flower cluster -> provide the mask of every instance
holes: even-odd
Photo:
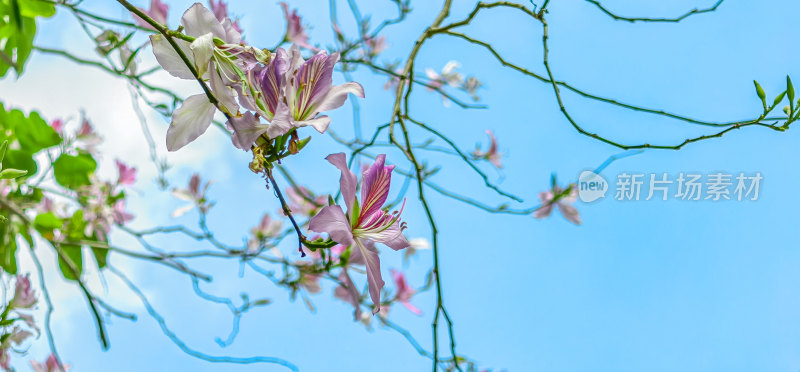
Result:
[[[124,225],[135,217],[125,210],[125,195],[120,186],[129,186],[134,184],[136,179],[136,169],[116,159],[118,174],[116,182],[106,182],[100,181],[93,177],[91,184],[78,190],[80,198],[83,202],[84,219],[87,223],[85,229],[85,236],[93,236],[102,241],[107,241],[109,233],[113,224]]]
[[[206,131],[218,109],[226,115],[228,128],[234,132],[233,143],[237,147],[248,151],[261,137],[266,141],[286,134],[300,127],[311,126],[321,133],[326,130],[331,120],[321,113],[341,107],[350,93],[364,98],[364,91],[360,84],[352,82],[337,86],[332,85],[333,69],[339,59],[339,54],[320,51],[305,61],[299,47],[310,49],[297,12],[289,14],[287,5],[282,3],[288,20],[286,39],[295,43],[289,50],[279,48],[273,53],[250,46],[243,42],[238,25],[225,16],[221,6],[212,2],[214,13],[197,2],[185,12],[181,20],[186,36],[194,41],[174,40],[182,53],[177,52],[163,33],[150,36],[154,54],[160,65],[173,76],[184,79],[200,79],[208,83],[213,99],[205,93],[189,96],[173,114],[172,122],[167,134],[167,149],[173,152],[193,141]]]
[[[430,68],[426,68],[426,74],[429,80],[429,91],[440,89],[446,86],[459,89],[469,94],[473,101],[477,101],[481,99],[477,94],[477,90],[483,85],[476,77],[472,76],[465,77],[460,73],[455,70],[462,66],[456,61],[448,61],[439,73]],[[447,98],[443,97],[446,106],[449,102]]]
[[[196,2],[181,17],[182,34],[160,33],[149,36],[153,52],[159,64],[171,75],[183,79],[201,81],[207,90],[188,97],[174,113],[167,134],[167,150],[176,151],[206,132],[218,110],[223,113],[235,147],[253,152],[252,171],[259,172],[274,159],[268,157],[288,142],[291,154],[299,151],[297,128],[311,127],[324,134],[332,120],[325,113],[340,108],[351,94],[364,98],[364,88],[356,82],[333,85],[333,72],[340,59],[339,52],[328,53],[311,45],[300,16],[285,3],[280,3],[286,19],[286,30],[282,41],[293,44],[288,48],[278,47],[273,51],[253,47],[243,41],[239,24],[229,18],[227,5],[220,1],[210,0],[210,9]],[[297,278],[284,280],[295,293],[301,289],[309,293],[320,293],[319,279],[335,265],[341,269],[335,296],[355,305],[357,319],[368,321],[373,314],[387,314],[388,306],[381,306],[397,301],[416,314],[422,313],[409,302],[415,293],[399,271],[391,270],[397,292],[384,304],[381,300],[381,292],[384,286],[376,242],[397,250],[409,248],[408,258],[417,249],[425,249],[425,244],[410,244],[403,234],[406,225],[399,220],[402,209],[392,212],[382,209],[387,200],[394,165],[385,165],[385,155],[377,156],[374,163],[363,170],[360,182],[349,168],[344,153],[328,155],[327,160],[341,171],[340,186],[346,209],[300,186],[294,186],[286,190],[288,205],[284,206],[294,216],[308,216],[308,230],[326,234],[337,244],[331,248],[308,247],[311,261],[300,260],[293,264],[298,270]],[[265,213],[258,224],[251,229],[246,245],[246,256],[260,254],[265,248],[274,248],[281,236],[282,222]],[[190,203],[175,210],[171,215],[178,217],[196,206],[204,216],[213,205],[205,198],[210,181],[203,186],[199,175],[193,175],[187,188],[173,189],[173,195]],[[372,314],[362,314],[360,310],[362,297],[349,274],[354,266],[365,268],[369,295],[374,305]],[[388,46],[384,37],[371,34],[364,37],[362,55],[371,60]],[[444,84],[461,86],[468,83],[449,66],[443,74],[431,78],[431,86],[440,87]],[[153,21],[166,23],[168,9],[159,0],[154,0],[146,12],[151,20],[139,20],[143,26]],[[120,184],[129,178],[129,170],[120,166]],[[477,89],[476,80],[469,84]],[[355,195],[360,188],[360,199]],[[313,53],[304,57],[303,52]]]
[[[0,367],[7,371],[11,370],[10,363],[10,351],[13,346],[19,346],[22,344],[36,332],[38,334],[39,330],[35,323],[33,318],[28,312],[34,308],[37,302],[36,295],[32,288],[29,275],[16,275],[15,293],[13,297],[0,314],[0,323],[2,323],[2,335],[0,343]]]

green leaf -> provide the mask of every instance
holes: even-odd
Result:
[[[81,153],[77,155],[62,154],[53,164],[54,174],[57,182],[62,185],[69,188],[75,189],[82,186],[91,184],[90,175],[96,170],[97,164],[90,154],[86,153]]]
[[[20,12],[23,17],[27,17],[32,18],[39,16],[47,18],[54,15],[56,11],[54,3],[47,2],[42,0],[19,0],[19,4]]]
[[[40,231],[51,231],[62,227],[63,221],[59,218],[52,212],[38,214],[35,218],[33,224],[36,229]]]
[[[109,249],[100,248],[92,247],[91,249],[93,254],[100,269],[106,267],[107,263],[107,258],[109,251]]]
[[[83,216],[83,211],[79,209],[67,220],[64,226],[63,231],[67,239],[71,241],[79,241],[85,239],[85,231],[87,224]]]
[[[22,16],[22,8],[13,5],[21,0],[12,0],[12,6],[6,8],[11,12],[6,14],[0,13],[0,43],[3,47],[0,50],[0,77],[4,76],[10,68],[14,68],[18,77],[22,74],[24,65],[28,58],[33,47],[33,41],[36,31],[36,27],[35,18]],[[7,16],[8,23],[1,22]],[[31,0],[22,0],[22,2],[33,1]]]
[[[0,47],[0,77],[4,76],[12,67],[18,76],[22,74],[24,66],[33,48],[33,42],[36,32],[36,17],[52,17],[55,13],[55,3],[43,0],[0,0]]]
[[[82,272],[82,251],[80,246],[68,244],[61,244],[58,263],[64,277],[68,280],[78,280]]]
[[[776,106],[776,105],[782,101],[786,94],[786,91],[785,91],[780,94],[774,99],[772,107]]]
[[[65,223],[62,231],[66,236],[68,241],[77,242],[83,240],[88,240],[98,242],[107,243],[98,239],[92,233],[92,236],[87,236],[85,232],[88,223],[83,219],[83,210],[77,210]],[[92,253],[100,269],[106,267],[109,249],[103,248],[91,247]]]
[[[12,110],[6,118],[13,124],[14,131],[21,148],[31,153],[35,153],[43,149],[60,144],[62,140],[58,133],[40,117],[37,112],[30,113],[29,117],[25,118],[23,113],[18,110]]]
[[[787,74],[787,93],[790,105],[793,110],[794,106],[794,101],[795,93],[793,85],[791,80],[789,76]]]
[[[269,299],[265,299],[260,299],[255,301],[251,303],[251,306],[255,307],[256,306],[263,306],[271,304],[273,302]]]
[[[37,170],[37,166],[31,154],[25,151],[9,149],[7,152],[3,163],[4,167],[27,171],[26,177],[30,177],[36,174]]]
[[[755,80],[753,80],[757,93],[757,94],[760,99],[761,100],[765,110],[766,110],[766,96],[765,92],[758,82]]]
[[[350,222],[352,226],[356,226],[358,221],[356,220],[358,219],[361,212],[360,211],[360,206],[358,200],[358,198],[355,198],[351,208],[353,210],[351,211],[347,211],[352,214],[351,215]]]
[[[307,138],[300,140],[297,143],[297,150],[298,152],[302,150],[309,142],[311,139],[311,137],[307,137]]]
[[[2,162],[4,158],[8,145],[8,141],[6,140],[5,139],[1,145],[0,143],[0,169],[2,169]]]
[[[27,174],[27,170],[21,170],[10,168],[0,171],[0,180],[7,179],[13,179],[18,178]]]
[[[20,30],[22,30],[18,27],[21,25],[22,21],[22,17],[21,10],[19,4],[19,0],[10,0],[10,14],[11,18],[9,19],[13,20]]]
[[[16,274],[17,270],[16,258],[15,258],[17,247],[15,235],[16,237],[15,229],[12,224],[7,222],[7,223],[0,224],[0,267],[6,272],[10,274]],[[5,215],[6,219],[8,220],[8,215]]]
[[[59,266],[65,278],[69,280],[77,280],[82,270],[82,259],[81,248],[79,245],[61,244],[60,248],[63,255],[59,253]],[[83,210],[77,210],[65,223],[62,229],[67,241],[77,242],[86,239],[85,232],[87,224],[84,220]],[[77,277],[74,273],[77,272]]]

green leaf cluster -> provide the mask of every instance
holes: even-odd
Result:
[[[53,3],[41,0],[0,0],[0,77],[4,76],[13,68],[17,76],[21,75],[25,64],[33,48],[33,41],[37,30],[36,17],[52,17],[55,13],[55,7]]]

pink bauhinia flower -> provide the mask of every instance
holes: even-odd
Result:
[[[85,119],[84,119],[77,133],[78,138],[85,137],[93,136],[96,135],[96,134],[93,127],[89,121]]]
[[[357,179],[355,174],[348,168],[345,155],[341,153],[329,155],[326,159],[341,171],[340,188],[347,207],[347,215],[339,205],[326,206],[309,221],[309,229],[316,232],[327,232],[334,241],[340,244],[353,247],[353,258],[359,254],[366,267],[370,296],[375,306],[374,312],[380,311],[380,292],[384,284],[381,276],[378,252],[373,243],[381,243],[395,250],[399,250],[410,246],[402,232],[406,225],[400,223],[401,210],[390,213],[381,209],[387,199],[390,186],[391,176],[394,166],[385,166],[385,154],[378,155],[374,163],[362,173],[360,202],[356,197]]]
[[[197,78],[164,36],[158,33],[150,36],[153,52],[159,64],[171,75],[179,78],[192,80],[199,78],[210,80],[210,87],[218,101],[219,108],[231,115],[237,115],[239,107],[236,103],[234,92],[225,82],[223,75],[228,76],[235,75],[228,70],[234,69],[232,60],[222,52],[222,48],[237,47],[241,40],[241,35],[233,27],[228,17],[221,23],[212,12],[199,3],[195,3],[183,14],[181,21],[185,34],[196,39],[191,43],[181,40],[174,40],[197,72]],[[167,132],[166,144],[169,151],[175,151],[195,140],[207,130],[211,123],[217,107],[211,103],[204,92],[187,97],[179,108],[173,112],[171,124]],[[224,45],[219,46],[214,42],[215,38],[223,41]]]
[[[206,200],[206,192],[213,181],[207,181],[201,191],[201,177],[196,173],[192,175],[187,188],[174,188],[172,191],[173,196],[179,199],[190,202],[191,203],[176,209],[170,214],[174,218],[179,217],[195,207],[198,207],[201,213],[205,213],[214,205]]]
[[[259,225],[251,229],[251,234],[256,237],[260,239],[268,238],[277,236],[280,232],[282,225],[282,220],[272,220],[269,214],[265,213],[260,221]]]
[[[258,137],[265,133],[270,139],[280,136],[295,128],[311,126],[321,133],[325,132],[331,121],[329,117],[320,113],[341,107],[345,102],[350,92],[364,98],[364,89],[358,82],[349,82],[336,86],[332,85],[333,68],[339,59],[339,53],[328,54],[322,51],[305,61],[298,47],[294,45],[289,52],[279,47],[273,59],[267,67],[258,71],[255,77],[257,81],[252,85],[260,90],[261,101],[241,103],[244,107],[251,107],[258,113],[255,115],[248,112],[242,116],[233,118],[228,124],[234,129],[234,145],[248,151]],[[263,116],[270,124],[261,124],[258,116]],[[250,97],[240,97],[246,100]]]
[[[539,193],[539,197],[543,205],[532,215],[536,218],[545,218],[551,215],[555,204],[563,216],[572,223],[579,225],[582,223],[578,210],[572,204],[577,200],[578,196],[577,188],[573,185],[569,185],[567,191],[554,183],[551,190]]]
[[[119,160],[115,160],[115,164],[117,168],[118,172],[118,179],[117,183],[121,185],[133,185],[136,180],[136,168],[128,165]]]
[[[123,225],[132,220],[135,216],[125,210],[125,200],[121,199],[116,202],[113,207],[112,214],[113,219],[115,223],[119,225]]]
[[[164,3],[160,0],[151,0],[150,7],[148,10],[141,8],[137,8],[154,20],[162,25],[166,25],[168,16],[169,6],[168,4]],[[143,19],[138,16],[134,14],[134,19],[138,25],[150,29],[155,30],[155,28]]]
[[[237,20],[233,20],[229,18],[227,8],[227,4],[222,0],[214,1],[216,0],[209,0],[209,4],[213,13],[219,21],[223,23],[223,26],[225,26],[226,18],[230,22],[230,26],[239,33],[241,34],[242,30],[238,23],[238,18]]]
[[[326,196],[314,196],[306,187],[300,186],[296,187],[291,187],[286,189],[286,194],[292,214],[304,216],[310,216],[315,215],[320,208],[326,205]]]
[[[80,127],[76,135],[77,140],[79,140],[86,148],[89,152],[94,153],[96,149],[97,145],[99,145],[102,140],[99,134],[98,135],[90,121],[84,118]]]
[[[410,303],[410,299],[412,298],[416,291],[407,284],[404,273],[391,269],[391,274],[395,284],[397,288],[395,299],[398,301],[414,314],[418,315],[422,315],[422,312],[416,307]]]
[[[117,221],[117,213],[119,207],[111,204],[111,195],[114,191],[115,186],[108,182],[101,182],[93,179],[92,184],[84,187],[79,192],[86,200],[83,211],[84,222],[87,222],[84,233],[88,236],[94,236],[98,239],[105,241],[112,227],[113,223]]]
[[[304,48],[311,49],[316,49],[308,44],[308,36],[305,32],[304,26],[302,24],[302,20],[295,9],[290,12],[287,2],[281,2],[280,4],[283,10],[287,25],[286,27],[285,40]]]
[[[60,363],[54,354],[50,354],[44,363],[40,363],[35,361],[31,361],[30,363],[32,367],[35,372],[67,372],[70,370],[71,366],[67,364]]]
[[[283,221],[281,220],[273,220],[268,213],[265,213],[261,219],[258,225],[251,229],[251,237],[248,241],[247,246],[249,252],[256,252],[261,244],[267,239],[276,237],[280,233]]]
[[[360,306],[360,295],[358,290],[349,275],[346,269],[342,269],[337,279],[338,279],[341,284],[334,289],[334,297],[351,304],[354,308],[354,320],[360,320],[362,312]]]
[[[366,36],[364,40],[366,48],[365,55],[370,58],[373,58],[378,55],[386,49],[390,45],[386,41],[386,37],[382,35],[377,37]]]
[[[25,330],[17,326],[15,326],[7,339],[6,343],[10,344],[12,343],[18,346],[25,342],[29,337],[34,336],[32,332]],[[4,346],[6,346],[4,342]]]
[[[24,321],[26,325],[37,332],[37,338],[40,333],[40,329],[39,328],[36,324],[32,315],[28,314],[23,314],[18,312],[17,315]]]
[[[16,276],[16,284],[14,296],[9,305],[14,308],[32,308],[36,304],[37,300],[34,292],[31,287],[29,276],[29,274]]]
[[[305,288],[308,293],[315,294],[321,292],[321,286],[319,282],[322,274],[308,273],[302,273],[299,283],[303,288]]]
[[[400,77],[403,73],[403,69],[397,66],[397,63],[386,64],[385,68],[388,70],[393,70],[394,72],[389,79],[385,83],[383,87],[385,89],[383,90],[396,89],[400,81]]]
[[[490,144],[489,149],[485,152],[480,151],[480,148],[476,149],[472,154],[474,159],[483,159],[487,160],[491,163],[498,168],[502,168],[502,164],[501,159],[503,154],[499,153],[498,148],[498,144],[496,138],[491,130],[486,130],[486,134],[488,135],[490,140]]]
[[[64,122],[60,119],[54,119],[50,124],[50,125],[57,133],[61,134],[63,129]]]
[[[439,73],[430,68],[426,68],[426,74],[430,82],[429,84],[435,88],[442,88],[445,84],[453,87],[457,87],[462,84],[464,79],[462,75],[454,70],[462,66],[456,61],[448,61]],[[429,88],[427,90],[433,90],[435,89]]]

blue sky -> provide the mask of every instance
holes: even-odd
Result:
[[[543,221],[527,216],[492,215],[428,191],[441,228],[441,270],[446,304],[455,323],[458,350],[488,367],[513,371],[796,371],[800,366],[800,301],[796,217],[798,133],[746,128],[675,151],[653,150],[615,162],[602,172],[611,181],[620,173],[759,172],[764,176],[758,201],[616,201],[610,197],[591,204],[576,204],[585,224],[576,227],[557,215]],[[549,5],[551,67],[556,78],[599,95],[715,122],[754,118],[761,110],[751,80],[758,79],[771,97],[783,90],[787,73],[800,79],[792,31],[800,3],[784,0],[755,3],[727,1],[714,13],[694,16],[678,24],[633,24],[613,21],[587,2],[559,0]],[[195,348],[211,354],[279,356],[305,370],[392,371],[425,370],[430,366],[398,333],[380,328],[370,331],[353,321],[349,306],[332,298],[330,286],[314,297],[316,315],[250,270],[240,279],[237,263],[197,262],[216,277],[204,290],[236,298],[240,292],[272,298],[274,304],[245,314],[238,339],[228,348],[218,348],[213,339],[227,335],[231,317],[225,307],[197,299],[188,279],[163,268],[111,256],[149,295],[174,331]],[[451,59],[461,61],[462,71],[486,82],[480,93],[489,110],[446,109],[437,95],[417,88],[410,104],[415,117],[436,126],[466,150],[486,141],[483,130],[494,129],[505,155],[502,173],[481,165],[503,188],[524,198],[523,207],[537,204],[537,194],[548,187],[551,172],[563,181],[573,179],[583,170],[592,169],[620,150],[578,134],[560,114],[551,87],[499,66],[485,50],[442,35],[424,46],[416,65],[438,69]],[[142,175],[131,205],[138,227],[176,223],[167,215],[179,202],[155,186],[125,84],[88,67],[77,66],[56,57],[34,54],[23,77],[0,81],[5,105],[39,110],[48,118],[74,116],[83,108],[107,140],[103,171],[111,176],[114,156],[136,161]],[[56,311],[54,329],[60,353],[78,371],[230,371],[279,371],[274,365],[213,365],[185,355],[164,336],[134,297],[109,275],[112,300],[140,315],[138,323],[112,317],[109,327],[112,348],[102,353],[82,297],[50,271],[60,304]],[[174,166],[167,176],[178,187],[196,170],[215,180],[210,196],[218,202],[208,220],[220,239],[239,243],[264,211],[276,212],[278,204],[261,179],[247,170],[248,155],[233,148],[217,130],[202,139],[168,158]],[[588,129],[627,143],[677,143],[710,130],[642,113],[633,113],[564,93],[564,102],[574,118]],[[491,43],[508,59],[543,75],[540,25],[508,10],[483,13],[463,32]],[[304,156],[286,162],[301,182],[320,192],[335,192],[339,174],[322,157],[342,149],[324,136],[315,135]],[[240,16],[249,43],[272,47],[284,29],[280,8],[271,2],[232,1],[228,9]],[[507,202],[492,192],[464,164],[437,153],[426,153],[429,164],[443,166],[434,182],[493,205]],[[385,30],[391,46],[380,59],[404,59],[415,39],[442,5],[436,1],[417,1],[409,22]],[[36,45],[65,47],[92,57],[91,47],[70,15],[61,10],[55,18],[41,22]],[[360,101],[365,132],[388,120],[391,93],[381,89],[385,79],[363,69],[352,76],[365,86],[367,98]],[[633,2],[608,0],[602,3],[623,15],[672,16],[711,5],[712,1]],[[399,306],[393,308],[389,319],[406,327],[428,351],[431,347],[430,323],[435,297],[429,291],[413,299],[425,314],[419,318]],[[313,26],[312,41],[329,42],[327,2],[298,0],[292,3]],[[428,237],[424,214],[412,190],[405,211],[409,237]],[[432,259],[428,251],[413,259],[407,275],[411,285],[421,286]],[[352,135],[349,105],[332,115],[336,133]],[[125,14],[115,3],[86,0],[86,8],[119,18]],[[377,20],[394,15],[390,1],[363,6]],[[385,269],[402,267],[400,255],[385,249],[381,254]],[[159,143],[166,128],[165,117],[147,114]],[[170,2],[170,22],[174,27],[189,1]],[[176,249],[201,248],[191,240],[153,240]],[[189,95],[197,88],[161,74],[159,84],[174,84]],[[31,347],[30,356],[40,359],[47,354],[44,338]],[[462,18],[474,6],[457,3],[451,19]],[[389,160],[408,170],[400,153],[389,151]],[[352,30],[344,2],[338,16]],[[177,222],[194,224],[192,212]],[[116,236],[118,244],[133,246],[124,236]]]

